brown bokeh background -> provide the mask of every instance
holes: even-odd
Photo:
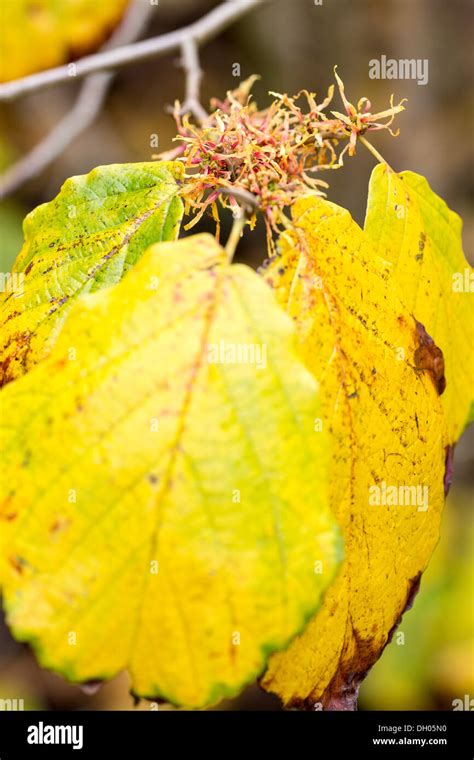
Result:
[[[392,91],[396,101],[407,97],[406,111],[396,119],[402,133],[395,139],[386,132],[374,133],[372,143],[396,170],[410,169],[426,176],[432,186],[464,220],[464,248],[471,263],[474,234],[473,114],[473,8],[470,0],[327,0],[316,6],[313,0],[271,0],[204,46],[201,55],[203,104],[237,86],[232,64],[240,64],[242,80],[254,73],[262,75],[253,92],[261,107],[269,103],[268,90],[293,94],[303,88],[317,92],[321,100],[333,80],[333,67],[336,63],[351,101],[367,95],[376,111],[386,108]],[[469,432],[457,447],[454,484],[445,512],[443,537],[426,576],[413,610],[402,621],[405,645],[391,644],[362,687],[360,706],[366,709],[452,709],[452,700],[474,692],[473,601],[474,530],[472,512],[473,432]],[[118,72],[99,118],[54,164],[1,205],[0,216],[0,269],[6,272],[22,245],[21,220],[29,210],[55,196],[65,178],[85,172],[102,163],[148,161],[157,149],[150,147],[151,135],[158,134],[160,151],[171,148],[175,123],[165,110],[177,98],[183,99],[183,74],[174,55],[127,67]],[[23,697],[26,708],[57,709],[132,709],[126,676],[121,676],[92,696],[39,669],[28,649],[13,642],[5,628],[0,627],[0,698]],[[1,106],[0,162],[4,167],[30,150],[70,108],[79,84],[74,82]],[[348,208],[360,224],[364,219],[368,180],[375,160],[361,145],[355,158],[346,160],[345,169],[329,173],[329,199]],[[160,0],[145,36],[161,34],[194,21],[218,3],[207,0]],[[429,83],[424,87],[411,80],[370,80],[369,61],[384,54],[389,58],[420,58],[429,60]],[[239,699],[221,705],[221,709],[278,709],[278,701],[251,686]],[[265,257],[264,230],[258,227],[252,236],[244,235],[237,257],[257,266]],[[229,223],[224,221],[222,235],[225,240]],[[341,109],[336,95],[333,107]]]

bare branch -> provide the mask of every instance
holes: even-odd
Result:
[[[25,156],[6,171],[0,178],[0,199],[13,192],[25,182],[38,175],[60,155],[95,119],[100,111],[110,85],[114,76],[114,72],[102,72],[88,77],[83,84],[73,107],[48,135]],[[120,25],[103,48],[107,49],[130,42],[140,36],[146,25],[154,8],[144,0],[134,0]]]
[[[245,214],[241,213],[238,215],[234,216],[231,232],[225,246],[228,264],[232,262],[235,252],[243,232],[246,222]]]
[[[113,77],[112,73],[102,73],[93,75],[86,80],[73,107],[50,132],[46,137],[21,159],[6,170],[0,178],[0,199],[14,192],[27,181],[37,176],[48,166],[94,121],[100,110]]]
[[[186,80],[185,99],[180,111],[181,114],[191,113],[201,124],[209,116],[201,104],[199,96],[202,73],[199,60],[198,49],[195,41],[191,38],[187,38],[182,45],[182,59],[181,63],[186,75]]]
[[[124,45],[116,49],[109,50],[85,57],[75,62],[73,78],[68,65],[57,67],[0,85],[0,101],[9,101],[31,92],[35,92],[45,88],[93,73],[116,68],[163,55],[181,49],[187,40],[191,39],[198,46],[208,41],[258,5],[261,5],[268,0],[226,0],[226,1],[192,24],[181,29],[136,43]]]
[[[115,73],[101,71],[103,64],[95,68],[99,73],[88,76],[80,91],[72,110],[61,120],[45,138],[18,162],[8,169],[0,178],[0,198],[6,197],[28,180],[38,175],[64,151],[95,119],[100,111]],[[199,99],[199,92],[202,75],[198,53],[198,39],[202,42],[219,32],[223,27],[258,3],[266,0],[227,0],[221,7],[210,13],[194,24],[176,32],[146,41],[156,43],[165,41],[174,35],[181,35],[179,44],[182,54],[182,64],[186,77],[185,101],[181,111],[193,114],[200,123],[208,116]],[[80,68],[84,62],[103,59],[111,52],[129,50],[143,44],[127,45],[139,36],[145,27],[153,7],[144,0],[135,0],[119,27],[99,54],[85,58],[75,64],[75,76],[82,76]],[[14,95],[10,92],[5,99],[11,99],[31,90],[31,81],[56,72],[69,71],[68,66],[54,69],[0,86],[0,100],[4,96],[4,92],[11,84],[24,89]],[[33,89],[40,89],[53,83],[49,80]],[[67,73],[68,81],[73,78]]]
[[[250,216],[256,212],[258,208],[258,199],[255,195],[244,189],[231,186],[233,187],[220,187],[218,190],[219,194],[230,196],[241,203],[245,213]]]

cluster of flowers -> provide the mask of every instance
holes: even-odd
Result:
[[[334,85],[330,87],[327,96],[321,103],[317,103],[315,94],[305,90],[292,97],[272,92],[273,101],[267,109],[259,110],[250,93],[257,76],[246,80],[238,89],[228,92],[225,101],[211,100],[211,113],[198,125],[191,122],[189,115],[182,115],[179,101],[175,105],[174,113],[177,125],[179,146],[161,157],[183,160],[186,168],[186,181],[182,191],[187,213],[195,214],[186,228],[194,227],[208,208],[219,226],[217,203],[239,212],[243,206],[248,213],[251,226],[255,223],[256,211],[263,214],[269,238],[281,228],[283,209],[291,205],[296,198],[309,192],[323,195],[328,184],[315,176],[322,171],[342,167],[345,154],[352,156],[355,152],[357,139],[371,130],[389,129],[396,114],[405,109],[402,103],[394,106],[392,97],[388,110],[372,114],[370,101],[363,97],[354,107],[346,98],[343,83],[336,72],[337,83],[346,114],[333,111],[327,116],[326,111],[334,96]]]

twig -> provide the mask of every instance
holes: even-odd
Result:
[[[92,76],[86,80],[73,107],[66,115],[50,132],[46,137],[21,159],[6,170],[0,178],[0,198],[4,198],[14,192],[26,182],[37,176],[48,166],[94,121],[101,108],[113,76],[108,73],[101,73]]]
[[[219,193],[230,196],[239,201],[243,204],[234,208],[234,216],[231,231],[225,247],[228,262],[231,263],[246,224],[248,220],[256,211],[258,207],[258,198],[251,193],[241,188],[229,187],[220,187]]]
[[[192,39],[198,47],[215,36],[251,10],[268,0],[226,0],[226,1],[192,24],[172,32],[132,44],[128,44],[113,50],[109,50],[85,57],[75,62],[75,70],[74,79],[83,77],[89,74],[112,69],[164,55],[182,48],[187,39]],[[47,87],[70,81],[71,77],[68,65],[65,65],[34,74],[0,85],[0,101],[9,101],[31,92],[36,92]]]
[[[247,221],[246,217],[244,213],[241,213],[234,217],[233,223],[230,234],[225,247],[228,263],[232,262],[236,249],[241,237]]]
[[[191,113],[200,123],[204,122],[208,116],[199,99],[200,87],[202,76],[202,71],[200,65],[197,45],[194,39],[190,37],[185,40],[182,45],[182,58],[181,63],[186,75],[186,80],[185,99],[180,111],[181,114]]]
[[[256,196],[244,189],[235,187],[220,187],[217,192],[221,194],[233,197],[235,200],[240,201],[245,212],[250,216],[256,212],[258,208],[258,200]]]
[[[78,136],[92,124],[100,111],[114,76],[114,72],[102,72],[88,77],[83,84],[72,108],[47,136],[26,155],[7,170],[0,178],[0,198],[3,198],[16,190],[25,182],[37,176],[61,154]],[[103,48],[107,49],[127,43],[137,38],[144,30],[154,8],[144,0],[134,0],[120,25]]]
[[[94,70],[100,72],[87,77],[72,109],[37,146],[0,176],[0,199],[14,192],[25,182],[37,176],[61,154],[95,119],[100,111],[115,73],[102,71],[104,59],[112,52],[130,51],[145,44],[127,45],[139,36],[145,27],[153,7],[144,0],[135,0],[118,29],[99,53],[76,62],[74,78],[84,75],[83,66],[89,61],[96,62]],[[198,54],[198,42],[202,43],[259,3],[267,0],[227,0],[224,4],[192,25],[178,31],[145,41],[157,45],[180,35],[179,42],[175,42],[173,47],[179,47],[182,52],[182,64],[186,77],[185,101],[181,110],[193,114],[200,123],[208,116],[199,99],[199,91],[202,74]],[[59,67],[0,86],[0,99],[9,100],[36,89],[41,89],[57,82],[50,81],[50,75],[66,70],[68,82],[72,78],[67,67]],[[118,66],[144,58],[140,53],[137,58],[123,61]],[[171,48],[157,48],[156,55],[162,55]],[[35,86],[32,80],[41,81]]]
[[[366,140],[363,136],[359,135],[358,139],[372,154],[376,158],[379,163],[387,163],[383,157],[368,140]]]

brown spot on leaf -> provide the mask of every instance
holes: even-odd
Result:
[[[0,519],[4,520],[9,521],[13,519],[17,516],[11,508],[11,504],[13,500],[14,493],[10,493],[0,504]]]
[[[22,366],[26,372],[27,362],[27,356],[30,348],[31,332],[27,330],[22,332],[18,332],[11,335],[3,350],[10,349],[10,353],[6,355],[5,359],[0,362],[0,387],[4,385],[14,378],[15,374],[14,370],[10,369],[10,364],[13,362]]]
[[[5,318],[4,323],[5,324],[12,319],[20,315],[20,312],[18,311],[13,311]]]
[[[441,350],[434,342],[421,323],[415,320],[419,344],[414,355],[415,365],[418,370],[423,371],[428,371],[433,381],[439,395],[443,393],[446,387],[444,358]]]
[[[12,566],[17,573],[21,575],[24,571],[26,564],[25,560],[22,558],[15,555],[10,557],[9,556],[9,561]]]
[[[49,531],[52,536],[64,529],[70,524],[70,520],[66,518],[62,517],[57,517],[53,523],[50,527]]]

